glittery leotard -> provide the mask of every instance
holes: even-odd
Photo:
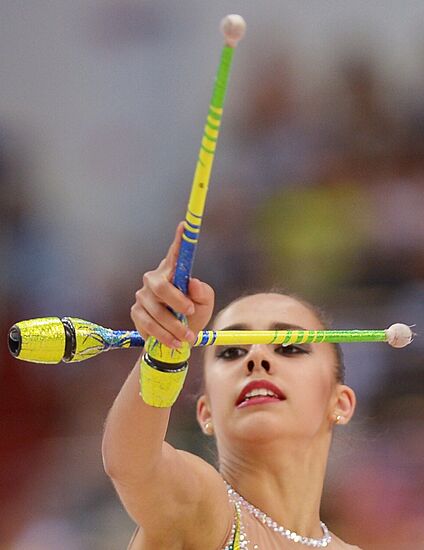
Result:
[[[234,518],[232,528],[225,544],[221,550],[281,550],[284,548],[292,547],[291,541],[286,541],[277,533],[266,525],[267,522],[261,521],[247,510],[245,504],[251,505],[246,501],[228,484],[226,484],[228,497],[230,502],[234,508]],[[338,548],[356,550],[362,550],[357,546],[352,546],[343,542],[332,534],[330,535]],[[127,550],[131,549],[139,528],[138,526],[132,538]],[[317,547],[313,543],[312,546]]]
[[[292,543],[283,539],[281,535],[267,525],[267,522],[261,521],[253,514],[249,512],[250,503],[246,501],[226,482],[228,497],[233,506],[235,511],[233,524],[231,532],[226,544],[222,550],[282,550],[283,548],[292,547]]]
[[[242,524],[241,523],[241,510],[239,504],[234,502],[235,515],[230,535],[223,550],[240,550],[246,546],[241,546],[241,544],[244,540],[245,537]]]

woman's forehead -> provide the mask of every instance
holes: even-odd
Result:
[[[283,324],[300,327],[307,329],[315,330],[323,328],[322,324],[315,313],[309,308],[301,302],[290,296],[274,293],[262,293],[248,296],[239,299],[232,303],[219,313],[214,323],[214,330],[221,330],[234,325],[246,325],[246,329],[249,328],[253,330],[266,330],[277,324]]]

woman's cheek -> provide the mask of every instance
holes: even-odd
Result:
[[[302,381],[301,388],[298,388],[297,392],[297,396],[302,402],[302,406],[305,410],[309,410],[317,415],[321,411],[326,410],[332,393],[332,383],[328,376],[319,369],[315,372],[310,372]],[[318,370],[321,371],[318,376]]]
[[[222,369],[215,369],[211,368],[207,382],[207,387],[211,405],[214,410],[225,408],[227,402],[230,400],[231,390],[234,385],[229,372]]]

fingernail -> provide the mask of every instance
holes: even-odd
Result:
[[[174,339],[172,342],[172,346],[175,348],[180,348],[182,346],[182,342],[180,340]]]
[[[190,305],[187,309],[187,315],[189,315],[189,316],[194,314],[195,310],[194,306],[192,305]]]
[[[194,340],[195,337],[193,332],[191,330],[187,330],[186,335],[185,333],[185,338],[187,341],[191,341]]]

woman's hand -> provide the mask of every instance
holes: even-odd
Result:
[[[174,274],[183,231],[183,221],[177,227],[174,240],[170,247],[166,256],[155,270],[146,272],[143,277],[143,287],[136,292],[136,300],[131,309],[131,317],[139,333],[146,339],[151,335],[167,346],[173,348],[180,347],[183,340],[194,343],[197,333],[204,328],[210,319],[214,305],[214,291],[209,285],[197,279],[191,278],[189,282],[188,295],[186,296],[172,284]],[[188,321],[188,328],[169,311],[168,306],[173,310],[186,316]]]

